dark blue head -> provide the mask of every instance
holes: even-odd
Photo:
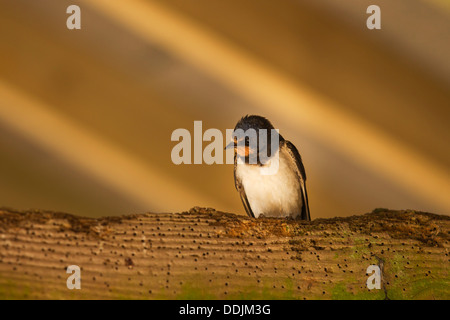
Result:
[[[274,127],[269,120],[261,116],[255,115],[246,115],[239,120],[234,129],[233,141],[225,148],[234,147],[236,153],[239,157],[244,158],[246,163],[262,164],[278,150],[279,144],[275,142],[272,146],[272,139],[279,139],[279,142],[283,141],[282,136],[277,133]],[[254,157],[253,161],[250,159]]]
[[[269,131],[274,128],[270,121],[264,117],[256,115],[246,115],[239,120],[234,129],[234,130],[238,129],[242,129],[245,131],[249,129],[254,129],[258,131],[260,129],[266,129]]]

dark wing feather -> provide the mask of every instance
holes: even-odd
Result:
[[[296,147],[289,141],[285,140],[285,144],[289,153],[294,160],[296,164],[297,172],[298,176],[299,176],[302,194],[303,203],[301,215],[301,219],[311,221],[310,215],[308,199],[306,188],[306,174],[304,166],[300,155]]]
[[[235,186],[237,190],[238,191],[242,202],[246,212],[248,216],[254,218],[254,213],[253,213],[249,203],[243,186],[240,180],[240,179],[237,178],[236,173],[236,155],[235,157],[234,170],[234,174]]]

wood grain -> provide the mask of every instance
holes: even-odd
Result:
[[[309,222],[269,218],[253,219],[208,208],[195,207],[187,212],[177,213],[151,213],[93,219],[49,211],[17,211],[9,209],[0,209],[0,299],[329,299],[450,299],[449,256],[448,258],[450,217],[421,212],[378,209],[368,214],[343,218],[319,219]],[[382,270],[382,290],[369,290],[366,286],[368,265],[377,264]],[[66,286],[67,277],[66,268],[70,265],[78,265],[81,269],[81,290],[69,290]]]

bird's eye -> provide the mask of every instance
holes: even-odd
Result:
[[[245,146],[247,146],[248,148],[249,144],[249,139],[250,141],[249,137],[245,137]]]

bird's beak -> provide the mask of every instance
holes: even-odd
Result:
[[[235,143],[236,142],[232,141],[224,148],[224,150],[232,148],[234,148]]]

